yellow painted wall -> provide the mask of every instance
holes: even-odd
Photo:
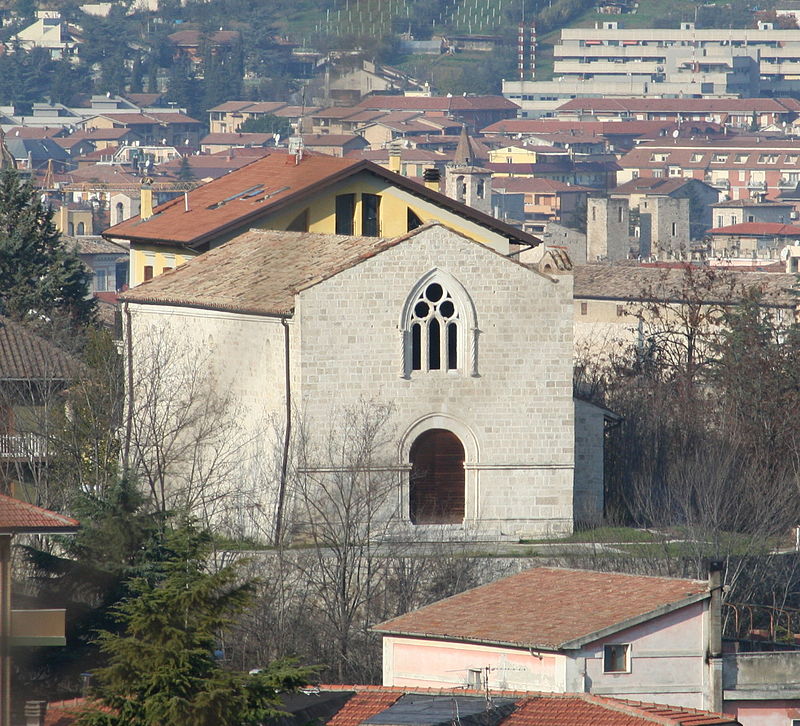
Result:
[[[537,159],[537,154],[535,151],[521,147],[517,147],[511,146],[489,151],[489,159],[490,163],[536,163]]]
[[[308,232],[327,234],[335,234],[335,200],[337,195],[352,193],[356,195],[354,234],[361,235],[361,193],[381,195],[379,236],[391,238],[407,233],[407,212],[409,208],[417,215],[422,222],[438,221],[476,241],[488,245],[502,254],[508,254],[509,249],[508,240],[503,236],[450,211],[441,208],[424,199],[411,194],[367,172],[363,172],[315,195],[310,195],[300,202],[263,219],[255,226],[266,229],[286,229],[304,209],[308,208]],[[130,264],[131,287],[144,281],[144,266],[152,264],[154,268],[154,276],[160,274],[164,266],[168,266],[167,255],[175,255],[176,266],[195,256],[193,252],[177,246],[145,245],[134,242],[131,247]],[[215,246],[231,239],[234,235],[221,237]]]

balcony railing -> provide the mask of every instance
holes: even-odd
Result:
[[[767,185],[765,181],[749,181],[746,188],[758,191],[767,191]]]
[[[795,189],[798,185],[798,180],[796,179],[781,178],[777,185],[779,189]]]
[[[47,455],[47,442],[44,436],[31,433],[26,433],[22,434],[0,434],[0,460],[5,459],[12,459],[16,460],[23,459],[44,459]]]

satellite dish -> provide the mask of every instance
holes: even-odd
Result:
[[[277,147],[280,141],[281,137],[280,133],[274,133],[273,136],[273,140],[276,147]]]
[[[677,138],[679,135],[679,131],[680,130],[677,129],[673,130],[672,135],[673,138]]]

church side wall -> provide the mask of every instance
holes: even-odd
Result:
[[[201,383],[197,395],[208,394],[228,401],[224,411],[212,414],[216,420],[201,423],[225,428],[218,446],[226,447],[231,458],[230,471],[219,485],[227,488],[214,512],[226,511],[228,523],[241,533],[253,533],[250,515],[256,505],[267,513],[258,526],[271,526],[275,491],[267,472],[275,459],[275,442],[281,439],[285,418],[285,401],[284,330],[279,318],[171,306],[130,304],[135,386],[143,392],[142,379],[155,365],[170,360],[180,365],[164,373],[151,373],[161,377],[155,382],[162,392],[158,398],[167,405],[183,405],[182,392],[177,387],[187,387],[187,371]],[[163,360],[153,361],[157,354]]]
[[[574,415],[572,399],[572,278],[568,275],[549,279],[442,228],[434,227],[299,294],[297,316],[301,330],[302,402],[305,420],[323,428],[331,421],[331,405],[352,406],[364,399],[393,403],[398,439],[386,456],[397,466],[399,508],[402,520],[408,524],[408,473],[410,444],[426,429],[445,428],[455,433],[465,447],[465,529],[508,536],[560,534],[571,532],[574,442]],[[472,375],[468,361],[461,359],[458,371],[413,371],[404,376],[401,314],[409,294],[422,277],[436,268],[454,277],[474,303],[479,331],[476,375]]]

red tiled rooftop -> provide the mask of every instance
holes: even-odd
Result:
[[[79,521],[19,500],[0,494],[0,534],[35,533],[67,533],[76,531],[79,526]]]
[[[358,692],[351,698],[347,702],[341,710],[328,722],[328,726],[358,726],[366,720],[382,712],[392,705],[404,694],[400,691],[385,691],[379,690]]]
[[[137,216],[104,231],[103,236],[161,244],[178,244],[197,247],[221,234],[233,232],[266,217],[274,212],[360,172],[367,172],[391,186],[400,188],[507,237],[530,244],[538,243],[537,239],[505,223],[391,172],[367,160],[342,158],[307,152],[300,163],[295,163],[295,156],[281,151],[267,151],[266,155],[239,169],[188,192],[189,213],[185,211],[185,200],[181,197],[158,206],[153,216],[144,221]],[[191,160],[203,157],[187,157]]]
[[[731,235],[777,236],[780,237],[794,237],[800,239],[800,226],[796,226],[777,223],[744,222],[742,223],[715,228],[708,230],[708,234]]]
[[[707,583],[699,581],[541,567],[532,569],[459,594],[375,626],[376,631],[386,634],[455,639],[465,641],[541,648],[552,650],[592,641],[659,614],[708,597]]]
[[[688,708],[668,706],[589,694],[504,691],[491,691],[494,697],[516,699],[515,710],[501,722],[501,726],[619,726],[643,726],[648,723],[663,726],[730,726],[738,723],[733,716]],[[404,695],[457,696],[485,697],[485,692],[460,689],[417,688],[412,689],[377,686],[323,685],[322,691],[356,691],[354,695],[332,719],[328,721],[327,726],[358,726],[368,719],[388,709]]]

